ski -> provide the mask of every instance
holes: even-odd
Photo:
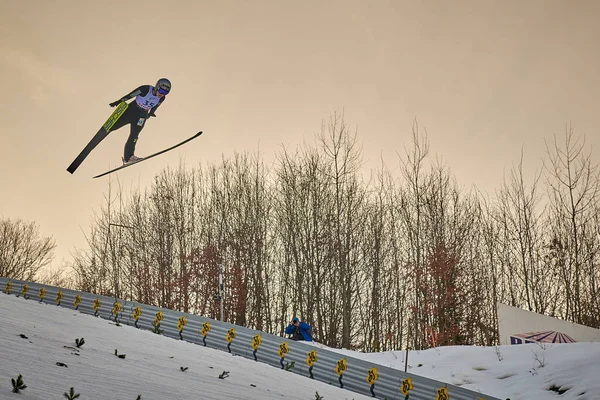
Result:
[[[199,136],[204,132],[200,131],[191,137],[173,146],[155,153],[145,157],[139,159],[139,160],[124,164],[120,166],[98,175],[92,178],[98,178],[109,174],[128,167],[149,159],[169,151],[174,149],[194,139]]]
[[[107,136],[111,129],[120,117],[121,117],[128,107],[128,103],[122,101],[115,110],[87,145],[67,169],[69,173],[73,174],[80,165],[96,146]]]
[[[117,107],[115,110],[107,120],[103,126],[104,129],[108,132],[109,132],[117,121],[123,114],[127,109],[129,104],[125,102],[121,102]]]

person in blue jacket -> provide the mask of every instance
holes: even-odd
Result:
[[[298,317],[294,317],[285,330],[285,333],[292,335],[291,339],[298,341],[312,341],[312,333],[311,326],[305,322],[301,322]]]

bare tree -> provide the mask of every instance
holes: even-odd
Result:
[[[489,345],[498,344],[497,304],[500,299],[505,299],[512,286],[512,282],[506,278],[509,276],[505,272],[502,255],[502,230],[495,217],[496,213],[495,205],[493,205],[480,193],[478,206],[480,215],[476,223],[477,247],[471,277],[473,282],[472,287],[477,287],[476,283],[487,289],[472,292],[472,302],[476,304],[487,303],[487,308],[480,308],[481,312],[470,314],[480,328],[480,335],[484,339],[480,341],[473,340],[473,343],[485,343]]]
[[[477,336],[475,331],[480,329],[470,316],[475,308],[479,315],[486,304],[473,301],[472,297],[483,290],[476,280],[471,279],[473,266],[481,259],[476,225],[480,217],[479,205],[473,195],[463,196],[449,170],[438,160],[430,164],[425,164],[430,150],[426,134],[421,134],[416,121],[413,127],[412,145],[401,160],[401,175],[395,208],[398,222],[399,244],[402,249],[398,272],[407,287],[408,314],[403,320],[403,324],[408,327],[406,343],[412,348],[418,349],[430,346],[425,332],[433,332],[447,344],[465,343]]]
[[[523,167],[523,153],[517,167],[513,168],[498,194],[497,215],[495,216],[503,238],[501,245],[504,256],[503,264],[507,274],[508,289],[511,294],[510,298],[500,299],[515,307],[526,306],[528,310],[540,313],[553,312],[556,308],[558,296],[557,290],[558,286],[553,277],[554,271],[543,262],[543,249],[545,233],[543,217],[545,210],[541,203],[541,194],[537,191],[538,183],[541,173],[536,173],[530,188],[525,182]]]
[[[124,237],[119,228],[112,231],[114,223],[118,225],[122,223],[119,218],[123,207],[122,203],[123,199],[120,188],[113,195],[112,179],[109,183],[108,193],[105,197],[106,203],[94,217],[90,231],[86,238],[89,248],[77,250],[73,256],[71,266],[75,273],[76,287],[81,290],[108,296],[121,297],[121,264],[124,254],[123,249]],[[115,202],[117,202],[117,208],[115,211]]]
[[[326,160],[317,149],[308,147],[300,153],[291,154],[284,149],[279,156],[279,163],[276,173],[277,178],[276,185],[278,194],[275,199],[274,212],[275,223],[274,227],[282,250],[278,270],[281,283],[277,296],[279,320],[281,325],[280,334],[292,315],[298,315],[312,325],[315,336],[324,343],[333,343],[337,342],[339,316],[341,312],[335,293],[335,281],[332,270],[333,258],[332,229],[331,224],[334,214],[334,197],[323,170],[328,168]]]
[[[0,221],[0,276],[16,279],[25,280],[34,280],[39,271],[44,267],[50,264],[53,258],[52,253],[55,247],[55,241],[50,237],[43,237],[39,231],[38,226],[32,222],[29,223],[19,219],[14,220],[3,217]]]
[[[570,126],[566,131],[563,145],[559,144],[555,135],[553,147],[546,145],[550,163],[546,166],[549,195],[549,223],[552,233],[551,244],[565,290],[564,296],[565,302],[564,317],[576,323],[584,323],[598,319],[593,317],[593,312],[597,310],[593,303],[597,301],[597,291],[593,290],[598,287],[596,271],[597,267],[594,263],[597,252],[596,227],[596,214],[600,188],[600,176],[597,164],[592,163],[591,152],[585,152],[585,136],[576,134]]]
[[[373,190],[364,210],[365,216],[365,226],[362,244],[362,248],[365,271],[365,281],[357,295],[361,299],[359,309],[361,316],[359,323],[362,328],[364,339],[363,349],[368,352],[378,351],[389,348],[393,340],[397,338],[397,334],[392,334],[393,330],[398,328],[398,321],[394,318],[385,318],[390,315],[388,309],[393,309],[395,297],[393,281],[394,270],[391,252],[390,211],[389,197],[393,184],[388,173],[384,172],[383,169],[377,173],[377,186]]]
[[[363,210],[365,194],[358,179],[358,173],[362,165],[361,150],[358,146],[356,133],[350,133],[342,115],[335,113],[330,117],[327,127],[323,124],[321,132],[318,138],[325,156],[330,163],[331,167],[324,171],[333,188],[335,195],[335,213],[332,221],[335,255],[333,267],[338,279],[339,294],[342,306],[342,336],[341,345],[345,348],[350,348],[352,333],[352,324],[355,314],[358,291],[362,284],[361,280],[363,276],[360,272],[361,254],[358,250],[361,240],[360,234],[363,230],[365,214]]]
[[[35,281],[41,284],[58,287],[76,290],[76,284],[75,286],[74,276],[69,270],[68,264],[66,264],[57,269],[53,269],[47,268],[40,270],[39,275],[36,276]]]
[[[270,233],[271,195],[268,185],[268,171],[257,156],[253,158],[246,154],[235,154],[232,160],[223,160],[219,168],[214,167],[210,169],[209,176],[210,207],[212,215],[208,218],[208,242],[217,246],[222,257],[226,284],[226,295],[228,299],[225,309],[228,319],[238,324],[265,329],[272,328],[272,319],[269,305],[271,293],[276,281],[273,276],[270,245],[272,240]]]
[[[406,270],[397,272],[409,279],[409,294],[413,296],[410,309],[411,313],[410,318],[404,322],[409,326],[407,342],[411,348],[421,349],[425,342],[421,333],[427,324],[426,318],[423,314],[423,291],[427,288],[423,280],[424,263],[425,259],[423,243],[424,237],[422,220],[424,216],[424,187],[426,183],[425,160],[429,153],[429,144],[425,135],[420,134],[418,125],[415,120],[412,131],[412,147],[405,152],[406,159],[401,159],[401,172],[404,185],[399,185],[400,191],[396,206],[404,237],[403,240],[406,251],[405,256],[399,266]]]

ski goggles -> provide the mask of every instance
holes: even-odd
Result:
[[[162,88],[158,88],[158,93],[163,94],[161,95],[165,95],[169,93],[169,90],[166,90]]]

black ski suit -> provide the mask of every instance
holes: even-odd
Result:
[[[136,144],[138,137],[144,126],[146,118],[155,117],[155,112],[165,99],[166,95],[160,98],[152,93],[154,87],[150,85],[143,85],[123,97],[117,101],[109,104],[114,107],[121,102],[135,98],[135,100],[129,103],[127,110],[123,114],[117,121],[111,129],[112,132],[130,123],[130,134],[125,144],[123,158],[125,162],[134,154]]]

